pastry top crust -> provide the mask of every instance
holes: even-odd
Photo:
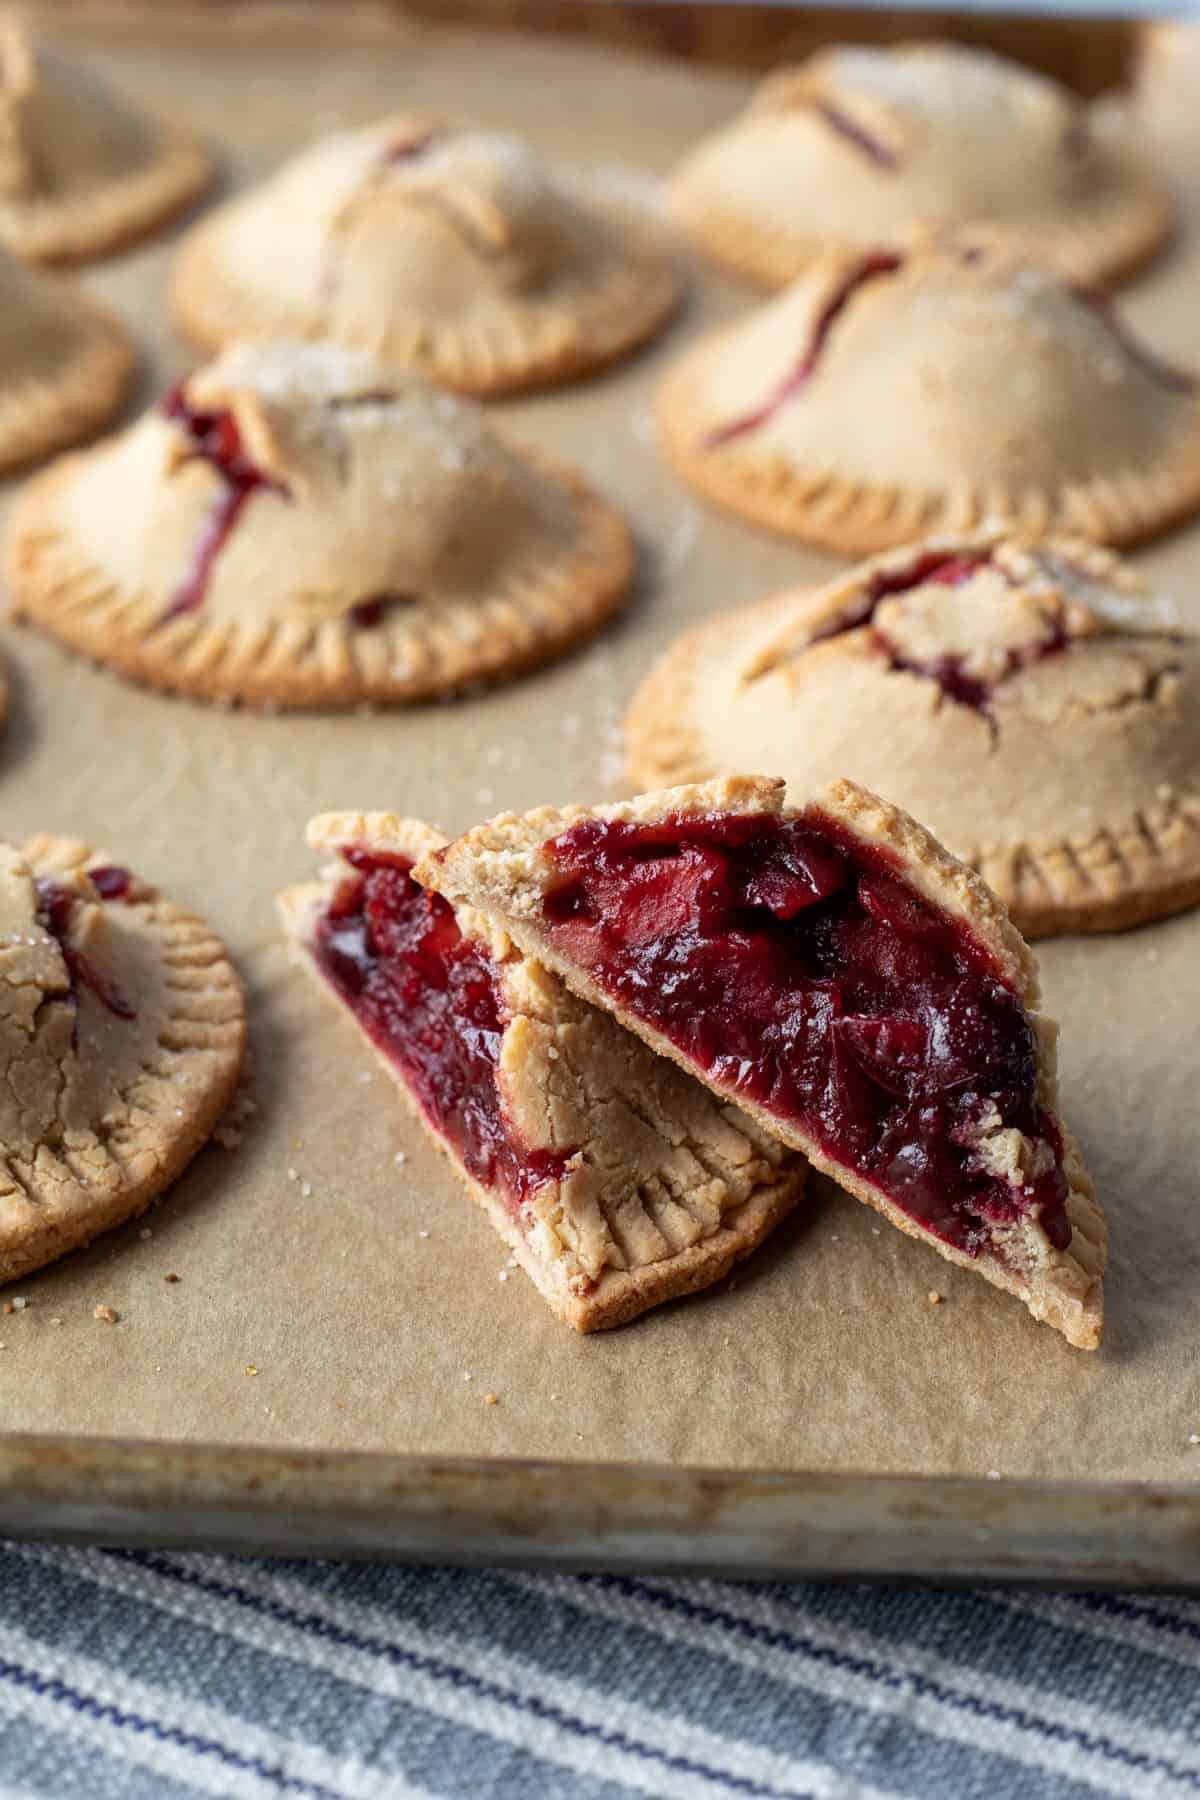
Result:
[[[901,864],[904,878],[929,900],[965,922],[993,960],[997,974],[1031,1010],[1039,1003],[1037,962],[997,899],[976,873],[955,858],[914,818],[852,782],[840,779],[786,801],[786,783],[782,778],[727,776],[652,793],[601,807],[544,807],[522,815],[503,813],[421,860],[413,871],[416,879],[459,901],[494,904],[511,917],[540,918],[542,896],[555,880],[554,864],[539,852],[547,841],[589,818],[647,824],[698,814],[765,814],[785,818],[825,815],[848,827],[855,836],[888,850]]]
[[[729,465],[766,461],[868,487],[996,496],[1001,513],[1028,495],[1053,496],[1153,471],[1200,431],[1200,407],[1192,379],[1160,363],[1132,341],[1102,304],[1073,291],[1052,274],[1003,249],[921,240],[883,260],[841,250],[827,251],[785,292],[686,356],[668,383],[687,398],[696,455]],[[809,355],[813,365],[799,387],[788,387]]]
[[[454,904],[455,918],[463,935],[480,943],[492,957],[506,1017],[496,1066],[508,1126],[529,1149],[570,1156],[563,1177],[534,1187],[523,1208],[527,1244],[543,1270],[548,1266],[576,1299],[585,1299],[605,1274],[650,1268],[715,1234],[751,1198],[776,1185],[789,1193],[803,1182],[803,1165],[769,1134],[732,1104],[721,1102],[598,1010],[574,996],[554,974],[518,949],[502,928],[468,905]],[[352,872],[339,853],[348,846],[413,859],[436,853],[447,841],[426,824],[388,812],[323,814],[308,824],[308,843],[336,855],[322,883],[291,890],[280,899],[290,935],[307,943],[337,884]]]
[[[979,228],[1070,264],[1079,217],[1140,203],[1153,212],[1164,204],[1135,152],[1126,123],[1109,103],[1089,106],[1053,80],[984,49],[939,42],[915,42],[887,47],[831,46],[766,78],[742,116],[692,150],[673,178],[674,197],[685,219],[710,204],[812,240],[864,245],[890,239],[913,222]]]
[[[235,345],[182,384],[185,405],[199,415],[229,414],[237,431],[239,466],[248,466],[256,483],[221,544],[193,610],[211,625],[265,626],[281,620],[312,624],[344,619],[358,607],[386,601],[400,622],[464,602],[485,601],[575,554],[584,521],[578,495],[567,483],[508,444],[473,404],[332,343]],[[57,497],[59,528],[86,549],[96,568],[126,595],[139,595],[160,618],[169,615],[195,566],[196,551],[230,492],[230,476],[199,449],[186,421],[163,407],[150,410],[129,431],[75,462]]]
[[[6,1075],[0,1087],[0,1193],[5,1202],[0,1230],[0,1272],[7,1275],[44,1262],[144,1205],[179,1172],[214,1126],[236,1083],[244,1035],[244,1006],[240,986],[222,947],[203,924],[162,899],[154,888],[75,840],[46,835],[20,849],[0,844],[0,1050]],[[125,879],[120,892],[113,894],[105,876]]]
[[[1033,542],[998,528],[939,537],[875,558],[819,588],[794,589],[707,622],[685,635],[645,680],[626,721],[633,774],[643,785],[751,766],[776,768],[804,788],[848,768],[867,785],[886,788],[972,864],[1092,839],[1100,832],[1133,833],[1148,816],[1161,836],[1168,817],[1200,821],[1200,647],[1134,571],[1107,551],[1075,541]]]
[[[256,190],[230,203],[215,219],[223,271],[250,293],[259,289],[268,268],[274,305],[322,311],[332,335],[347,341],[382,343],[398,321],[419,320],[466,329],[523,299],[566,306],[648,255],[668,259],[668,236],[644,208],[617,201],[602,181],[551,163],[518,138],[417,114],[402,114],[317,141]]]
[[[90,343],[100,340],[123,341],[117,327],[99,305],[67,283],[27,266],[0,244],[0,390],[14,388],[20,382],[50,386],[61,380],[65,369],[80,359]]]

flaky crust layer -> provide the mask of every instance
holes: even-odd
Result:
[[[541,926],[541,903],[551,870],[540,849],[546,841],[589,817],[655,824],[664,817],[713,812],[787,814],[783,781],[752,777],[730,777],[599,808],[543,808],[523,816],[503,814],[418,863],[415,877],[450,898],[487,911],[529,955],[540,958],[583,998],[609,1012],[654,1049],[712,1086],[665,1036],[618,1004],[548,942]],[[982,1252],[974,1258],[928,1233],[865,1180],[828,1157],[814,1140],[752,1101],[738,1097],[744,1110],[848,1191],[951,1261],[976,1270],[994,1285],[1020,1297],[1034,1316],[1055,1327],[1077,1348],[1098,1346],[1103,1320],[1102,1282],[1107,1243],[1103,1214],[1075,1142],[1064,1132],[1064,1159],[1073,1236],[1067,1251],[1056,1251],[1037,1222],[1021,1221],[1007,1234],[1003,1257]],[[1035,961],[999,902],[976,873],[957,861],[908,815],[847,781],[836,781],[810,799],[809,808],[836,821],[866,843],[884,847],[901,860],[906,878],[935,905],[962,919],[994,958],[997,972],[1020,998],[1030,1015],[1039,1046],[1039,1102],[1052,1119],[1059,1121],[1054,1024],[1038,1014],[1039,988]]]
[[[593,1167],[587,1142],[560,1184],[545,1184],[530,1216],[538,1222],[526,1230],[513,1216],[502,1195],[473,1178],[424,1113],[385,1052],[373,1046],[381,1065],[436,1148],[445,1156],[471,1198],[478,1204],[559,1319],[581,1333],[621,1326],[656,1305],[709,1287],[752,1251],[793,1208],[803,1192],[806,1169],[802,1163],[774,1166],[762,1158],[743,1198],[726,1205],[699,1240],[668,1251],[646,1217],[635,1216],[626,1200],[619,1202],[620,1231],[628,1266],[606,1265],[587,1282],[567,1273],[571,1257],[546,1255],[547,1234],[538,1223],[560,1207],[568,1218],[593,1216],[592,1174],[607,1164],[599,1155]],[[514,1014],[506,1033],[505,1080],[520,1083],[523,1072],[531,1088],[564,1075],[580,1025],[591,1035],[589,1072],[596,1085],[594,1093],[580,1089],[585,1117],[590,1111],[596,1132],[612,1131],[605,1121],[622,1116],[621,1093],[606,1086],[606,1063],[615,1053],[633,1067],[620,1086],[637,1087],[640,1064],[647,1105],[663,1080],[640,1043],[621,1034],[605,1014],[579,1012],[578,1003],[541,970],[532,970],[543,1025],[556,1021],[562,1032],[554,1056],[554,1074],[520,1066],[539,1054],[538,1029],[520,1012],[525,960],[510,939],[469,907],[455,907],[462,931],[486,942],[497,961]],[[421,822],[383,813],[325,814],[311,821],[308,834],[312,846],[335,853],[349,843],[415,859],[436,851],[446,840]],[[325,992],[341,1004],[341,997],[317,972],[311,954],[312,934],[341,877],[336,864],[322,881],[286,890],[277,900],[286,933]],[[658,1247],[645,1261],[629,1260],[641,1238],[657,1238]],[[737,1116],[732,1108],[721,1108],[720,1133],[726,1133]],[[681,1108],[674,1130],[688,1128]],[[606,1144],[606,1152],[620,1154],[620,1145]],[[673,1081],[665,1089],[668,1098],[677,1091]],[[695,1172],[704,1180],[703,1157]],[[601,1213],[608,1207],[601,1191]]]
[[[136,877],[127,898],[104,906],[88,925],[103,934],[86,948],[138,1010],[133,1020],[114,1019],[83,981],[72,1008],[48,987],[30,1033],[15,1012],[3,1026],[9,1057],[41,1070],[30,1110],[7,1122],[0,1164],[0,1281],[21,1277],[140,1213],[178,1177],[211,1135],[236,1090],[245,1036],[245,1010],[242,989],[224,947],[202,921],[180,910]],[[11,970],[31,953],[44,960],[47,948],[39,935],[20,932],[21,886],[32,875],[75,886],[87,871],[113,862],[75,840],[46,834],[30,841],[15,862],[8,852],[2,885],[9,928],[2,947]],[[58,1061],[60,1089],[50,1130],[34,1122],[46,1105],[45,1068]],[[53,978],[54,951],[50,975],[32,973],[34,986]]]
[[[1132,571],[1101,548],[1067,540],[1038,546],[998,528],[928,539],[874,559],[819,588],[793,589],[716,617],[684,634],[644,679],[626,715],[626,739],[631,780],[645,790],[704,780],[747,765],[779,767],[801,789],[839,765],[881,786],[934,823],[957,856],[981,873],[1026,937],[1127,928],[1198,903],[1200,894],[1200,645],[1182,635]],[[934,676],[886,671],[869,624],[832,639],[840,624],[858,618],[875,582],[931,559],[988,556],[999,549],[1030,566],[1026,593],[1036,598],[1040,554],[1068,562],[1080,583],[1059,588],[1075,661],[1051,659],[1004,680],[1004,704],[988,717],[941,699]],[[1124,655],[1129,661],[1102,686],[1106,661]],[[935,640],[924,651],[934,661],[942,646]]]

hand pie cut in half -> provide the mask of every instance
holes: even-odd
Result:
[[[700,143],[677,169],[670,186],[671,209],[696,246],[738,276],[774,289],[786,285],[831,245],[858,252],[895,240],[915,224],[960,230],[1014,246],[1074,281],[1100,285],[1129,273],[1157,250],[1169,230],[1171,211],[1166,194],[1142,164],[1124,115],[1109,100],[1089,105],[1047,77],[981,48],[918,41],[892,47],[832,46],[769,76],[739,119]]]
[[[31,39],[15,13],[0,16],[0,239],[22,257],[38,261],[79,260],[99,256],[147,234],[194,198],[211,177],[211,159],[198,140],[179,123],[151,117],[112,92],[83,65]]]
[[[573,808],[501,816],[419,861],[414,875],[458,904],[478,907],[572,988],[747,1114],[897,1226],[1011,1293],[1080,1348],[1095,1348],[1102,1324],[1103,1218],[1077,1147],[1058,1116],[1054,1026],[1039,1015],[1037,964],[990,890],[908,816],[843,779],[800,808],[786,807],[780,780],[744,777],[670,790],[596,810]]]
[[[106,308],[72,285],[28,268],[9,252],[0,247],[0,469],[9,469],[84,438],[109,423],[123,402],[132,377],[134,357],[124,330]]]
[[[573,473],[505,440],[476,406],[336,345],[240,345],[189,377],[127,432],[82,456],[64,459],[25,489],[10,528],[7,558],[12,607],[75,649],[150,685],[204,699],[285,707],[421,700],[515,673],[564,652],[599,627],[625,599],[634,566],[630,536],[621,518]]]
[[[1200,400],[1194,379],[1160,361],[1132,339],[1104,302],[1072,290],[1046,271],[977,245],[922,242],[906,249],[826,254],[780,296],[686,352],[660,389],[659,422],[662,446],[684,479],[712,501],[757,524],[833,551],[870,553],[933,531],[964,530],[1000,517],[1032,531],[1065,530],[1114,544],[1145,538],[1200,508]]]
[[[178,1177],[209,1137],[235,1092],[245,1030],[243,994],[224,947],[202,921],[181,911],[135,874],[74,841],[47,834],[19,849],[0,845],[0,952],[4,965],[0,1012],[6,1079],[0,1091],[0,1281],[34,1270],[136,1215]]]
[[[319,816],[309,825],[309,842],[338,856],[322,882],[289,890],[279,898],[286,930],[322,983],[349,1011],[433,1139],[558,1317],[581,1333],[622,1324],[661,1302],[707,1287],[751,1251],[798,1201],[807,1167],[759,1124],[651,1051],[604,1012],[584,1003],[478,914],[424,890],[412,877],[413,864],[446,842],[428,826],[387,813]]]
[[[236,337],[323,337],[366,350],[395,366],[415,369],[454,389],[482,395],[565,380],[611,362],[652,335],[677,303],[680,282],[668,232],[647,205],[611,178],[562,169],[519,140],[420,116],[401,116],[317,142],[263,185],[206,217],[184,245],[172,285],[172,311],[185,336],[209,351]]]
[[[779,770],[798,791],[813,791],[842,772],[902,804],[984,877],[1026,935],[1124,927],[1200,902],[1200,644],[1111,552],[1076,541],[1025,542],[999,529],[931,539],[877,558],[819,588],[794,589],[710,620],[684,635],[643,682],[626,719],[631,779],[641,787],[658,787],[761,767]]]

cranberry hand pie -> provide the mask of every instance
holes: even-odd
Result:
[[[6,1078],[0,1091],[0,1280],[10,1280],[55,1259],[140,1212],[180,1174],[215,1128],[236,1087],[244,1039],[244,1003],[238,980],[223,947],[201,921],[181,911],[127,869],[71,840],[43,835],[21,849],[0,845],[0,955],[4,963],[0,1011]]]
[[[678,300],[679,280],[666,231],[647,209],[607,181],[550,164],[519,140],[417,116],[403,116],[319,141],[261,187],[223,207],[197,227],[183,249],[173,285],[173,311],[185,336],[210,351],[236,337],[321,336],[370,351],[392,365],[418,370],[458,390],[484,395],[567,379],[611,361],[652,335]]]
[[[446,842],[425,825],[386,814],[329,814],[311,822],[308,840],[338,857],[322,883],[291,889],[279,898],[286,929],[326,987],[350,1012],[421,1121],[558,1317],[581,1332],[622,1324],[660,1302],[708,1286],[753,1249],[794,1204],[802,1190],[806,1165],[751,1119],[651,1052],[604,1013],[581,1001],[478,914],[424,890],[412,877],[413,863]]]
[[[74,287],[26,267],[8,251],[0,248],[0,469],[10,468],[82,439],[108,423],[121,406],[130,383],[135,360],[124,331],[107,309]]]
[[[209,182],[211,158],[192,134],[176,123],[151,118],[112,93],[83,66],[40,44],[35,45],[14,15],[0,17],[0,240],[23,257],[44,261],[87,259],[145,235],[192,199]]]
[[[1034,544],[995,530],[931,539],[875,559],[817,589],[794,589],[711,620],[685,635],[646,678],[626,719],[631,776],[639,786],[664,786],[754,767],[778,768],[793,786],[811,792],[843,770],[923,818],[954,853],[979,870],[1027,935],[1123,927],[1200,901],[1200,643],[1185,635],[1132,571],[1106,550],[1067,540]]]
[[[1068,529],[1112,544],[1142,539],[1200,508],[1200,402],[1195,381],[1138,346],[1103,302],[1072,290],[1044,270],[980,245],[920,242],[906,249],[827,253],[779,297],[695,346],[668,375],[659,396],[660,437],[667,455],[687,481],[715,503],[783,534],[840,552],[885,549],[932,530],[962,530],[1001,516],[1029,530]]]
[[[911,819],[848,781],[836,781],[804,808],[785,808],[782,780],[739,778],[671,790],[593,811],[572,808],[502,816],[418,862],[414,875],[458,904],[475,905],[588,999],[749,1115],[899,1227],[1016,1296],[1080,1348],[1096,1346],[1102,1323],[1103,1219],[1077,1147],[1058,1117],[1054,1026],[1038,1014],[1037,964],[989,889]]]
[[[476,406],[336,345],[239,345],[188,378],[130,430],[86,455],[63,460],[26,489],[10,527],[7,557],[12,607],[76,649],[151,685],[201,698],[288,707],[414,700],[450,693],[473,681],[508,675],[565,651],[607,619],[628,593],[634,557],[623,521],[573,473],[503,439]]]
[[[671,200],[678,220],[698,247],[737,275],[773,288],[784,286],[830,245],[857,252],[897,238],[914,224],[961,228],[1012,244],[1071,279],[1092,285],[1126,274],[1155,252],[1171,222],[1167,196],[1139,162],[1126,126],[1109,102],[1089,106],[1053,81],[983,49],[932,42],[883,47],[829,47],[766,78],[745,114],[692,150],[672,179]]]

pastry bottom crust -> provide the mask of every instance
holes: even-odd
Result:
[[[452,694],[470,684],[509,678],[562,655],[596,633],[625,601],[633,578],[636,551],[622,517],[574,474],[523,448],[521,454],[568,492],[578,515],[578,533],[571,554],[468,606],[404,610],[374,628],[358,627],[348,620],[211,623],[202,609],[163,621],[160,601],[118,589],[58,525],[59,495],[78,467],[78,458],[58,464],[26,489],[12,518],[5,555],[13,616],[30,619],[73,649],[145,685],[203,700],[284,708],[310,708],[423,701]]]
[[[970,530],[1001,517],[1028,533],[1081,535],[1115,547],[1141,542],[1200,509],[1200,403],[1192,406],[1188,424],[1153,467],[1133,468],[1053,493],[1025,490],[1005,495],[991,489],[958,487],[953,491],[872,486],[830,469],[797,467],[778,452],[756,454],[737,441],[709,449],[706,440],[715,423],[695,405],[706,361],[723,350],[723,334],[700,344],[673,369],[660,388],[657,403],[658,439],[666,457],[682,479],[717,507],[782,536],[839,554],[865,555],[894,548],[920,537]]]
[[[1117,286],[1146,265],[1163,248],[1172,230],[1172,209],[1165,195],[1148,185],[1138,184],[1089,213],[1086,209],[1061,222],[1052,234],[1022,234],[1014,240],[1034,260],[1056,270],[1068,281],[1084,286]],[[772,293],[790,284],[828,245],[827,240],[815,239],[745,210],[708,185],[682,180],[672,189],[672,211],[681,229],[701,254],[734,278]],[[1008,235],[994,226],[980,232],[992,242],[1004,241]]]
[[[159,154],[148,164],[120,178],[72,196],[38,198],[7,210],[0,207],[0,240],[23,258],[46,263],[67,263],[99,257],[142,238],[182,210],[208,186],[214,170],[211,154],[191,132],[173,125],[164,129]]]
[[[380,1065],[433,1146],[447,1159],[461,1185],[486,1215],[558,1319],[581,1334],[617,1327],[666,1301],[695,1293],[723,1278],[735,1263],[747,1257],[796,1206],[804,1190],[807,1170],[803,1162],[756,1186],[742,1203],[729,1209],[718,1228],[704,1239],[657,1262],[630,1269],[605,1268],[587,1293],[574,1292],[564,1274],[532,1251],[529,1240],[499,1194],[481,1185],[467,1172],[424,1113],[382,1048],[370,1045]],[[308,948],[314,922],[330,896],[322,884],[307,884],[284,891],[277,900],[288,937],[303,956],[306,968],[352,1021],[355,1017],[340,995],[317,975]]]
[[[40,377],[23,381],[6,373],[0,383],[0,470],[15,468],[92,435],[111,421],[123,403],[130,385],[135,363],[134,353],[121,327],[107,309],[81,293],[71,303],[86,314],[86,324],[77,349],[51,380]]]
[[[160,1020],[153,1051],[132,1087],[107,1107],[93,1146],[41,1146],[35,1163],[25,1163],[8,1145],[0,1162],[0,1283],[24,1276],[140,1214],[178,1178],[211,1136],[233,1097],[240,1074],[245,1036],[245,1008],[241,985],[223,946],[204,922],[152,892],[122,903],[123,922],[161,964],[170,998],[170,1015]],[[111,861],[74,840],[44,834],[26,845],[23,852],[36,874],[49,877]]]
[[[369,352],[390,365],[415,371],[461,393],[482,397],[567,382],[616,361],[653,335],[677,307],[683,290],[680,275],[666,247],[657,245],[636,250],[604,284],[568,302],[511,302],[467,331],[453,323],[395,318],[384,333],[344,339],[349,347]],[[169,310],[178,329],[198,350],[214,353],[234,339],[325,338],[332,334],[326,313],[282,304],[268,289],[241,288],[225,269],[219,255],[220,216],[191,235],[181,252],[169,293]],[[625,223],[636,239],[647,235],[645,223],[631,213]]]

